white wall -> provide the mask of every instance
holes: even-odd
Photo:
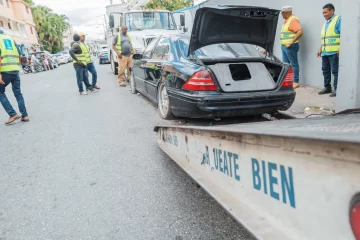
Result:
[[[223,5],[237,5],[260,6],[277,9],[281,9],[284,6],[293,6],[293,14],[299,17],[304,31],[304,34],[300,41],[300,50],[299,54],[300,68],[300,83],[313,86],[323,87],[323,78],[321,68],[321,59],[317,58],[316,54],[320,47],[321,43],[320,35],[321,29],[325,21],[322,14],[322,7],[330,1],[324,0],[304,0],[302,1],[294,0],[229,0],[210,0],[199,5],[200,7],[204,6]],[[279,40],[279,36],[283,20],[280,14],[274,51],[275,55],[281,58],[281,50]],[[342,4],[340,0],[332,0],[331,3],[335,5],[336,13],[341,15]],[[193,19],[196,9],[192,9]]]

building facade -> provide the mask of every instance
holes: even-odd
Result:
[[[39,50],[39,45],[35,25],[32,14],[30,6],[21,0],[0,0],[0,29],[4,31],[6,35],[12,36],[21,50],[22,54],[28,55],[30,53]]]
[[[72,26],[69,26],[71,27],[67,29],[63,34],[63,46],[64,50],[67,50],[71,48],[71,43],[73,42],[73,38],[74,32]]]

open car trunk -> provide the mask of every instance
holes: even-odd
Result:
[[[203,61],[214,74],[219,85],[224,92],[236,92],[259,91],[267,91],[276,89],[279,80],[283,80],[280,77],[283,67],[281,64],[272,63],[260,61],[239,62],[221,63],[214,63],[213,61],[207,62],[204,59]]]

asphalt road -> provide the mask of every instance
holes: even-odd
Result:
[[[154,239],[158,240],[213,239],[235,239],[248,240],[253,239],[250,234],[229,216],[223,209],[165,154],[157,146],[153,129],[154,125],[162,122],[154,106],[143,98],[130,93],[129,88],[120,88],[108,65],[97,66],[101,91],[87,96],[80,96],[77,91],[75,72],[71,63],[52,71],[22,76],[22,88],[31,121],[27,123],[18,123],[11,126],[0,125],[0,240],[49,240],[78,239],[111,240]],[[18,107],[9,86],[7,93],[14,107]],[[5,122],[8,117],[0,106],[0,120]],[[207,120],[199,123],[208,124]]]

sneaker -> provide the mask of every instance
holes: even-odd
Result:
[[[80,92],[80,95],[88,95],[87,91],[82,91],[84,92]]]
[[[93,88],[99,90],[100,90],[100,87],[96,85],[93,85]]]
[[[89,90],[93,93],[95,93],[99,91],[97,90],[93,88],[94,89]]]
[[[331,93],[332,93],[332,89],[330,88],[325,88],[323,89],[319,92],[317,93],[320,95]]]
[[[332,97],[336,97],[336,91],[335,91],[328,96]]]
[[[123,81],[123,83],[120,83],[119,86],[122,87],[126,87],[126,85]]]

